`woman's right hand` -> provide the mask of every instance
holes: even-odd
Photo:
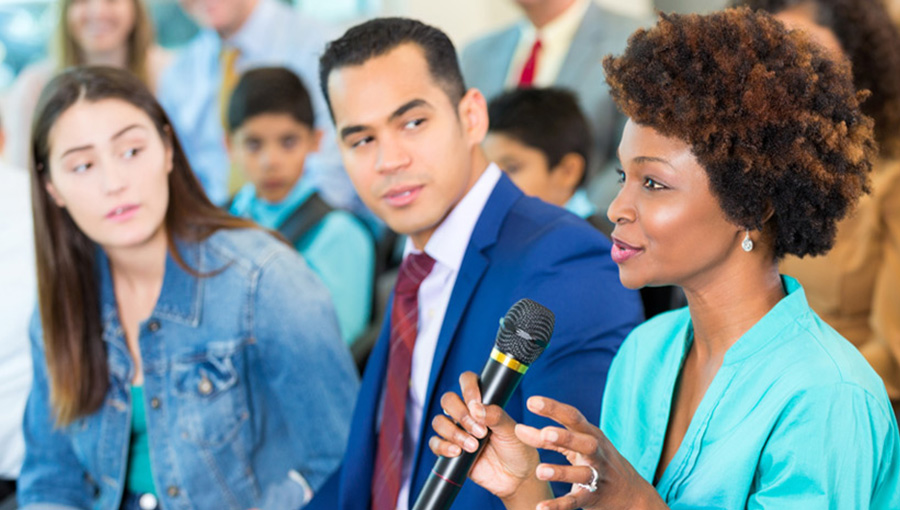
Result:
[[[479,439],[485,437],[489,428],[492,434],[483,451],[473,466],[469,478],[506,502],[508,507],[518,506],[510,500],[526,498],[535,502],[554,497],[547,483],[536,479],[535,470],[540,461],[538,451],[519,440],[515,433],[516,422],[500,407],[495,405],[483,405],[477,375],[472,372],[465,372],[460,377],[462,397],[452,392],[445,393],[440,400],[445,414],[434,417],[432,425],[438,435],[429,439],[429,446],[434,454],[449,457],[456,457],[464,451],[473,452],[477,450]]]

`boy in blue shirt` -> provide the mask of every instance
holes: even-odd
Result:
[[[252,219],[263,226],[277,231],[293,244],[327,287],[332,297],[344,341],[349,345],[364,331],[371,317],[374,259],[374,241],[366,227],[351,213],[330,207],[303,177],[306,156],[318,149],[321,132],[315,128],[313,110],[308,90],[297,76],[285,67],[254,68],[243,75],[234,90],[228,107],[226,123],[227,146],[232,163],[244,171],[249,182],[236,193],[229,207],[232,214]]]
[[[522,88],[506,92],[491,101],[489,105],[489,131],[483,144],[487,157],[496,163],[524,193],[561,207],[584,219],[609,236],[614,225],[605,217],[605,211],[598,211],[590,201],[583,187],[590,159],[591,137],[587,121],[573,94],[561,88]]]

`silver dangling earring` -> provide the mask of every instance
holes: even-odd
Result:
[[[753,250],[754,246],[754,244],[749,235],[749,231],[747,231],[744,239],[741,244],[742,249],[746,252],[749,252]]]

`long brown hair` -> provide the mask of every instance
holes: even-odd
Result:
[[[174,247],[174,239],[196,242],[201,241],[219,229],[256,228],[252,222],[232,216],[211,203],[193,173],[182,148],[164,111],[144,84],[128,71],[106,67],[82,67],[70,69],[55,78],[44,88],[38,103],[31,141],[31,175],[39,301],[47,364],[51,382],[51,401],[56,411],[57,424],[63,425],[96,411],[102,404],[109,385],[106,351],[103,342],[98,280],[95,265],[96,244],[78,228],[65,208],[58,207],[45,188],[50,176],[48,163],[50,131],[62,113],[79,101],[94,102],[105,99],[119,99],[139,108],[147,114],[165,143],[170,143],[173,151],[173,168],[168,177],[170,196],[164,220],[170,253],[181,266],[191,271]]]
[[[147,61],[149,52],[155,41],[154,31],[150,17],[141,0],[130,0],[133,5],[135,16],[134,24],[126,42],[128,49],[126,68],[137,76],[149,87],[153,89],[155,84],[151,83],[152,78],[148,71]],[[59,68],[63,69],[87,64],[82,50],[71,32],[68,21],[68,11],[74,0],[63,0],[60,9],[60,19],[54,43],[54,50]]]

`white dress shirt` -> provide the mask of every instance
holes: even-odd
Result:
[[[22,422],[25,403],[31,388],[32,370],[28,331],[29,320],[35,303],[36,285],[29,178],[25,171],[0,163],[0,268],[0,363],[0,442],[0,479],[15,480],[18,476],[24,454],[24,442],[22,434]]]
[[[423,281],[418,291],[418,332],[412,357],[410,389],[407,395],[404,440],[403,480],[398,499],[397,510],[407,510],[411,479],[412,458],[409,454],[414,452],[417,444],[433,358],[449,300],[474,228],[489,198],[501,176],[500,168],[492,163],[437,228],[423,250],[435,260],[434,268]],[[407,238],[404,256],[417,251]]]
[[[536,71],[533,82],[533,86],[540,87],[548,87],[554,84],[570,48],[572,42],[590,4],[591,0],[575,0],[565,11],[540,29],[533,26],[527,19],[520,24],[520,36],[507,75],[507,87],[512,88],[517,86],[524,66],[530,55],[536,38],[541,40],[541,49],[537,56]]]

